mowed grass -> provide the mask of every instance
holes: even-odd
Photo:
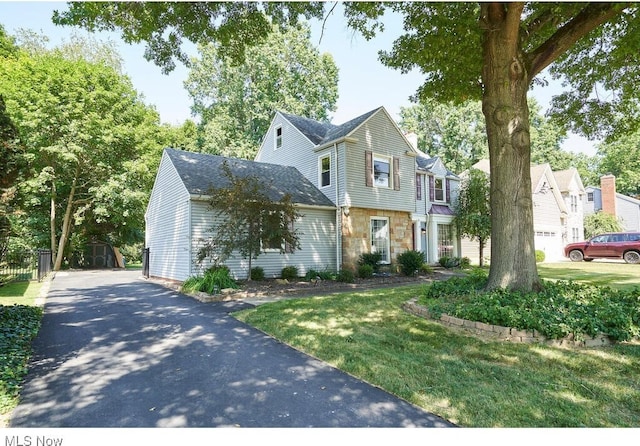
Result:
[[[26,305],[30,306],[35,305],[35,301],[39,296],[43,283],[35,281],[26,281],[22,282],[11,282],[0,287],[0,305],[4,305],[8,306],[15,305]]]
[[[640,427],[640,345],[635,342],[612,347],[588,349],[565,349],[536,344],[519,344],[482,340],[466,334],[452,331],[436,323],[409,314],[401,308],[403,303],[422,292],[422,286],[409,286],[400,288],[331,295],[322,297],[287,300],[264,305],[235,314],[237,318],[296,348],[453,422],[464,427]]]
[[[628,264],[622,261],[599,260],[595,260],[590,262],[576,262],[542,263],[538,264],[538,272],[541,277],[551,280],[571,280],[575,282],[601,286],[608,286],[615,289],[631,289],[636,286],[640,287],[640,265],[636,264]]]

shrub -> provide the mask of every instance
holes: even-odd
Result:
[[[374,273],[374,269],[371,265],[367,264],[363,264],[358,266],[357,273],[358,277],[363,278],[363,279],[370,278],[372,277]]]
[[[322,280],[335,280],[335,274],[327,270],[323,271],[318,271],[313,269],[309,269],[305,275],[305,281],[312,281],[317,279],[315,278],[319,278]]]
[[[372,266],[374,272],[379,272],[379,265],[382,258],[382,253],[362,253],[359,258],[358,265],[368,265]]]
[[[4,306],[0,304],[0,357],[2,361],[0,365],[0,413],[2,413],[11,405],[13,400],[18,398],[23,380],[27,373],[27,362],[32,353],[31,344],[38,332],[40,327],[43,311],[40,307],[21,305]]]
[[[444,256],[439,259],[439,264],[443,267],[448,269],[458,267],[460,263],[459,258]]]
[[[263,268],[261,267],[254,267],[253,269],[252,267],[250,274],[250,278],[253,280],[259,281],[263,281],[265,278],[265,273]]]
[[[433,267],[426,263],[424,263],[420,266],[419,271],[422,274],[432,274],[434,271]]]
[[[182,288],[183,292],[202,292],[212,294],[226,288],[239,288],[236,282],[231,276],[229,268],[225,266],[215,266],[206,270],[204,274],[190,277],[183,283]]]
[[[544,262],[545,258],[545,254],[544,251],[538,250],[536,250],[535,253],[535,258],[537,263]]]
[[[354,273],[352,271],[348,270],[341,270],[337,273],[336,277],[336,281],[346,283],[351,283],[355,281]]]
[[[397,256],[397,262],[399,263],[401,272],[406,276],[414,276],[418,271],[424,262],[424,257],[423,253],[418,251],[413,250],[409,250],[402,253]]]
[[[281,278],[290,281],[298,279],[298,268],[295,266],[286,266],[282,269],[281,274]]]
[[[490,324],[516,328],[522,330],[537,330],[547,338],[557,339],[572,335],[578,340],[585,336],[593,336],[605,334],[617,341],[626,341],[640,336],[640,301],[637,296],[640,290],[616,290],[609,288],[563,281],[554,282],[544,281],[541,291],[528,293],[501,289],[485,291],[486,273],[475,270],[467,277],[435,282],[427,287],[420,300],[435,317],[445,313],[455,317]]]

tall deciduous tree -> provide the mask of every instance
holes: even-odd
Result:
[[[200,119],[202,130],[201,137],[202,151],[225,156],[253,159],[264,135],[267,131],[276,109],[322,121],[328,121],[330,112],[334,111],[338,95],[338,70],[330,54],[322,54],[311,44],[309,27],[302,25],[283,30],[275,24],[265,42],[248,48],[245,61],[239,64],[221,53],[219,44],[214,42],[199,47],[200,57],[191,61],[189,76],[185,85],[194,102],[192,110]]]
[[[604,142],[599,145],[598,150],[598,154],[601,158],[598,167],[599,175],[612,174],[616,177],[616,188],[617,192],[634,197],[640,198],[640,131],[631,135],[609,142]]]
[[[483,267],[484,261],[484,250],[486,243],[491,235],[490,183],[490,181],[486,173],[480,170],[472,168],[463,175],[457,201],[455,205],[455,215],[453,223],[459,236],[468,238],[478,241],[479,247],[479,265]]]
[[[387,8],[403,16],[405,33],[396,40],[392,51],[380,55],[383,64],[406,71],[417,67],[426,77],[417,94],[420,99],[431,97],[443,102],[481,99],[486,123],[491,175],[492,239],[492,262],[487,287],[529,290],[539,288],[539,281],[535,260],[530,170],[531,152],[529,111],[526,94],[535,82],[544,83],[544,72],[564,80],[569,91],[553,100],[554,108],[564,124],[575,132],[594,137],[620,129],[626,131],[637,127],[640,115],[635,102],[640,81],[640,71],[636,70],[640,56],[640,23],[637,4],[631,3],[459,2],[434,3],[414,2],[364,3],[355,2],[344,5],[349,25],[370,36],[385,28],[382,17]],[[91,29],[122,28],[125,39],[148,42],[149,56],[166,68],[171,69],[172,57],[183,56],[180,46],[182,37],[195,42],[216,41],[235,55],[242,57],[247,45],[260,41],[269,31],[264,13],[274,15],[277,23],[290,21],[300,14],[322,18],[324,5],[320,3],[247,3],[226,4],[124,4],[74,3],[67,12],[56,16],[55,21],[61,24],[80,24]],[[598,94],[601,90],[615,93],[607,97]]]
[[[482,113],[480,101],[469,101],[461,104],[449,103],[440,103],[430,98],[410,107],[402,107],[400,111],[400,120],[399,124],[402,129],[416,133],[418,137],[418,148],[432,156],[440,156],[450,170],[457,173],[462,172],[481,159],[486,159],[488,155],[488,149],[484,119]]]
[[[158,121],[157,114],[144,104],[133,89],[129,80],[104,63],[90,63],[82,59],[70,60],[55,51],[30,56],[25,53],[16,58],[7,59],[0,66],[0,89],[5,92],[8,110],[28,151],[32,173],[25,181],[24,189],[31,188],[31,204],[45,206],[36,192],[40,191],[49,197],[51,247],[55,254],[54,269],[60,269],[68,242],[75,226],[87,219],[100,224],[100,219],[109,216],[110,224],[127,225],[127,215],[144,204],[144,191],[135,186],[130,190],[120,189],[113,183],[136,159],[140,152],[142,128],[146,124]],[[106,206],[105,194],[120,191],[116,208]],[[138,216],[141,224],[141,210],[136,210]],[[125,201],[129,202],[129,207],[122,206]]]
[[[245,259],[248,259],[248,280],[251,280],[252,261],[258,257],[265,249],[275,249],[282,253],[291,252],[300,248],[299,232],[291,225],[301,216],[288,194],[277,201],[271,199],[266,192],[264,181],[256,177],[234,175],[226,160],[222,165],[222,176],[227,185],[222,187],[213,188],[207,193],[210,197],[209,204],[215,215],[215,224],[211,229],[212,237],[204,242],[198,253],[198,260],[202,261],[208,257],[213,259],[215,263],[222,263],[236,251]]]

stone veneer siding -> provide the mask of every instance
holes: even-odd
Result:
[[[358,208],[351,207],[348,216],[342,215],[342,260],[343,268],[356,271],[359,258],[361,254],[370,252],[370,223],[371,217],[385,217],[389,219],[390,244],[390,259],[393,264],[396,256],[404,251],[413,249],[413,240],[411,215],[407,212]]]
[[[613,345],[615,342],[605,335],[600,335],[594,338],[589,338],[582,340],[575,340],[572,335],[562,339],[548,339],[541,334],[536,330],[520,330],[512,328],[488,324],[457,318],[443,313],[438,320],[430,314],[427,308],[417,304],[417,298],[413,298],[402,306],[406,311],[417,316],[436,321],[450,328],[463,330],[473,334],[505,341],[519,343],[541,343],[552,346],[559,347],[596,347]]]

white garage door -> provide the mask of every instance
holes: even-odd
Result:
[[[560,231],[536,231],[534,241],[535,249],[543,251],[545,254],[545,262],[552,262],[561,260],[563,257],[563,248],[561,235]]]

